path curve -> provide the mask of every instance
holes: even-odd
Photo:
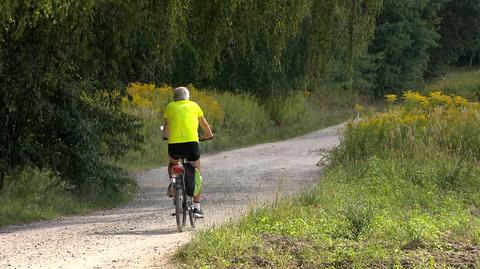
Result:
[[[175,219],[169,215],[174,211],[171,200],[166,197],[165,191],[167,179],[165,167],[140,173],[136,178],[140,187],[139,195],[128,205],[117,209],[96,212],[89,215],[68,217],[55,221],[47,221],[0,229],[0,268],[169,268],[169,256],[179,247],[191,239],[193,232],[176,233]],[[238,216],[247,211],[249,207],[271,201],[280,195],[289,195],[297,192],[305,186],[311,186],[312,182],[319,179],[321,169],[316,164],[320,161],[322,151],[330,149],[339,143],[339,125],[284,141],[259,145],[215,154],[203,157],[204,194],[203,209],[206,215],[199,228],[218,225]]]

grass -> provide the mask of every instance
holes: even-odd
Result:
[[[192,242],[182,247],[175,256],[178,266],[185,268],[405,268],[445,268],[449,267],[480,268],[480,146],[480,105],[459,97],[443,94],[438,92],[425,96],[415,92],[408,92],[403,97],[404,102],[395,101],[389,105],[386,112],[368,117],[357,123],[348,125],[341,145],[329,154],[330,162],[322,181],[310,190],[298,196],[265,208],[255,209],[239,222],[230,223],[219,228],[199,232]]]
[[[443,76],[429,83],[425,87],[427,91],[441,91],[448,94],[452,93],[460,95],[472,100],[480,101],[480,68],[476,68],[472,69],[463,69],[451,70]]]
[[[361,162],[348,164],[328,171],[323,181],[311,191],[290,200],[281,202],[273,207],[253,211],[238,223],[232,223],[218,229],[200,232],[192,242],[181,249],[175,258],[184,268],[256,268],[260,267],[275,268],[349,268],[353,267],[366,268],[402,266],[406,267],[427,266],[433,261],[436,266],[458,262],[467,265],[478,264],[480,221],[468,211],[471,204],[458,198],[456,193],[445,194],[443,189],[434,184],[420,185],[420,182],[430,182],[439,174],[442,161],[429,166],[411,160],[400,163],[395,160],[373,158]],[[447,249],[452,253],[447,258],[441,255]]]

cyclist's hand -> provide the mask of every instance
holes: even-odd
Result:
[[[212,135],[210,136],[200,137],[199,140],[200,141],[213,140],[214,138],[214,136]]]

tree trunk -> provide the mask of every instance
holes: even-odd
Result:
[[[471,68],[473,64],[473,60],[475,56],[475,54],[476,53],[472,52],[470,59],[469,67]]]

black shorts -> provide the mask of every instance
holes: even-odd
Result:
[[[171,158],[176,160],[180,159],[185,158],[189,161],[196,161],[200,159],[200,154],[199,143],[197,142],[187,142],[185,143],[179,143],[169,144],[168,147],[168,153]]]

